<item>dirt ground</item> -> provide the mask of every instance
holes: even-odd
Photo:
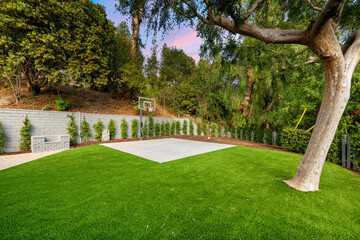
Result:
[[[41,94],[35,96],[31,93],[29,93],[25,87],[23,87],[21,97],[18,104],[16,104],[12,91],[8,88],[4,87],[4,83],[0,83],[0,108],[16,109],[39,110],[56,111],[55,104],[56,99],[60,97],[65,100],[70,100],[70,108],[68,112],[98,113],[103,114],[135,115],[139,115],[139,111],[134,108],[137,103],[133,103],[130,99],[129,93],[123,95],[117,98],[111,98],[109,93],[96,91],[85,88],[81,88],[68,85],[59,87],[59,96],[55,89],[51,89],[47,87],[42,90]],[[169,112],[167,108],[157,105],[157,109],[153,114],[153,116],[162,117],[178,117]],[[144,116],[148,115],[145,111]]]

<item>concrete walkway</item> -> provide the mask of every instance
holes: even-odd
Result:
[[[161,163],[179,159],[200,154],[223,149],[233,147],[234,145],[205,142],[189,140],[174,138],[166,138],[164,139],[156,139],[139,141],[125,142],[102,144],[101,145],[135,155],[143,158]]]
[[[56,151],[51,151],[39,153],[32,153],[16,154],[12,155],[0,156],[0,170],[6,169],[11,167],[25,163],[31,161],[47,156],[63,151],[64,150],[58,150]]]

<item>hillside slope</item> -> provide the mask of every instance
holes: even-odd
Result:
[[[110,114],[133,115],[139,115],[139,111],[134,109],[134,103],[130,99],[130,95],[126,94],[121,97],[115,98],[111,98],[109,93],[96,91],[85,88],[80,88],[73,86],[61,86],[59,89],[59,96],[56,90],[47,88],[44,89],[41,94],[36,96],[28,92],[25,86],[22,90],[22,96],[17,105],[16,103],[11,89],[1,86],[0,87],[0,108],[18,109],[39,110],[56,111],[55,105],[55,101],[59,98],[70,101],[70,109],[66,111],[76,112]],[[168,112],[167,107],[157,105],[157,110],[153,115],[160,117],[178,117]]]

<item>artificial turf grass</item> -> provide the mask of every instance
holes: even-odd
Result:
[[[119,239],[140,238],[225,239],[229,238],[256,239],[262,238],[269,239],[357,239],[360,232],[360,210],[358,202],[360,198],[360,177],[334,164],[325,163],[319,191],[311,193],[301,193],[287,186],[282,180],[292,178],[302,155],[241,147],[235,147],[161,164],[98,145],[93,145],[64,152],[6,170],[0,172],[0,236],[5,239],[18,238],[40,239],[44,238],[71,239],[82,238]]]

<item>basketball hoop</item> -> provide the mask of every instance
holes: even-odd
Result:
[[[152,107],[148,107],[146,108],[149,112],[153,112],[154,108]]]

